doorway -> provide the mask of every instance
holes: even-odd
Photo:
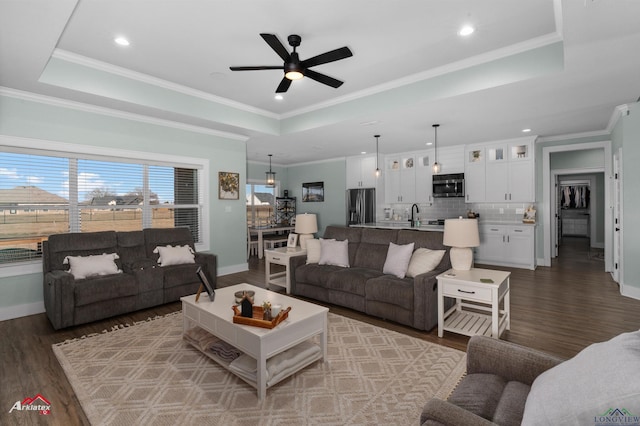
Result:
[[[558,255],[556,244],[557,239],[556,184],[560,175],[568,175],[582,173],[603,173],[603,185],[604,209],[603,213],[604,221],[603,229],[604,235],[604,249],[605,271],[612,272],[612,242],[613,238],[612,213],[610,200],[611,192],[611,141],[595,142],[543,147],[542,152],[543,169],[542,174],[543,185],[542,210],[542,224],[541,231],[543,235],[543,261],[538,264],[545,266],[551,266],[551,260]],[[602,159],[599,165],[591,167],[575,165],[567,169],[551,168],[552,153],[568,153],[588,150],[602,150]]]

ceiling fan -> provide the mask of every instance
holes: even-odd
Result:
[[[272,70],[279,69],[284,71],[284,76],[276,90],[276,93],[282,93],[287,91],[293,80],[297,80],[306,76],[320,83],[336,88],[341,86],[343,82],[334,78],[310,69],[311,67],[340,60],[353,56],[351,50],[347,47],[339,48],[313,57],[303,61],[300,61],[296,48],[301,44],[301,37],[298,35],[288,35],[288,44],[294,48],[290,54],[280,41],[275,34],[271,34],[261,33],[260,35],[266,42],[280,57],[285,63],[279,66],[232,66],[229,70],[237,71]]]

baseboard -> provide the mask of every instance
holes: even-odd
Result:
[[[34,303],[18,305],[0,308],[0,321],[18,318],[31,315],[43,313],[45,312],[44,301],[34,302]]]
[[[248,263],[244,263],[240,264],[223,267],[218,269],[218,276],[228,275],[230,274],[248,271],[249,269]]]
[[[604,243],[602,242],[592,242],[591,245],[592,248],[604,249]]]
[[[640,300],[640,288],[638,287],[627,285],[622,284],[621,287],[621,295],[639,300]]]

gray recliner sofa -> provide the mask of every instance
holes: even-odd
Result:
[[[437,283],[436,276],[451,268],[449,253],[449,248],[443,245],[443,232],[400,229],[386,229],[336,226],[328,226],[323,234],[324,239],[348,240],[349,268],[331,265],[306,264],[306,256],[297,256],[290,259],[291,292],[297,295],[349,308],[421,330],[429,330],[437,325]],[[402,278],[382,273],[390,242],[400,245],[414,243],[414,249],[421,248],[446,251],[439,265],[432,271],[418,275],[413,278],[408,277]],[[448,299],[445,304],[447,308],[453,306],[453,300]]]
[[[156,247],[189,245],[195,251],[194,241],[188,227],[172,228],[150,228],[140,231],[118,232],[114,231],[56,234],[43,243],[43,280],[44,302],[47,315],[54,328],[58,329],[94,321],[178,300],[183,296],[196,293],[201,281],[195,272],[201,266],[209,281],[215,288],[217,275],[217,257],[212,253],[195,253],[194,263],[159,266],[158,261],[159,254],[154,252]],[[114,261],[122,273],[92,276],[82,279],[75,279],[64,260],[68,256],[80,256],[99,255],[115,253],[120,257]]]

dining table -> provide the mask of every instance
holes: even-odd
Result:
[[[283,224],[271,224],[273,225],[250,226],[248,229],[250,234],[258,236],[258,258],[261,259],[264,257],[264,252],[263,235],[281,232],[290,232],[295,230],[295,225]]]

